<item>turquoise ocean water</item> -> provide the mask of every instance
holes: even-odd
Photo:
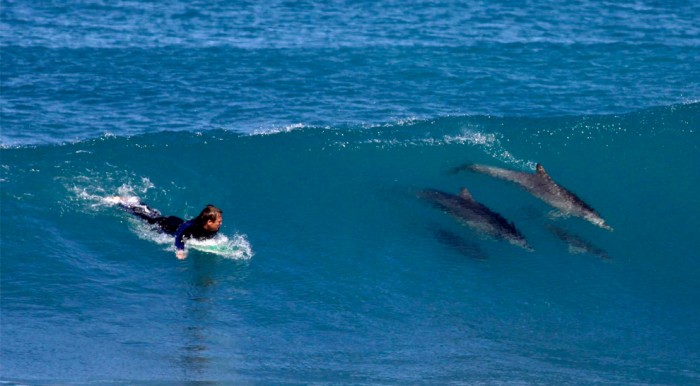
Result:
[[[0,0],[0,381],[27,383],[217,382],[243,384],[700,384],[700,238],[700,133],[700,8],[696,2],[625,1],[621,2],[244,2],[124,1],[36,2]],[[209,202],[224,209],[224,224],[215,244],[218,254],[191,248],[187,261],[176,260],[168,237],[154,233],[105,200],[109,195],[135,196],[165,213],[190,218]],[[541,162],[554,179],[596,209],[615,230],[608,232],[579,218],[558,216],[552,208],[512,184],[454,168],[471,162],[530,172]],[[483,236],[418,198],[424,188],[456,193],[466,186],[477,200],[515,223],[533,248],[532,252]]]

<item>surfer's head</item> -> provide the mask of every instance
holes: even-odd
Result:
[[[205,230],[214,232],[218,231],[222,223],[222,211],[213,205],[207,205],[196,218],[196,222],[202,226]]]

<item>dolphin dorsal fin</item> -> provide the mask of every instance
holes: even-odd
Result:
[[[472,201],[473,199],[473,198],[471,194],[466,188],[462,187],[459,195],[460,197],[466,200]]]
[[[542,165],[538,163],[536,166],[536,174],[539,176],[549,179],[551,179],[551,178],[545,170],[543,166]]]

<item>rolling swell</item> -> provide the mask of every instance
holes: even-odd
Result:
[[[76,204],[83,209],[96,207],[94,198],[123,191],[140,197],[165,212],[172,206],[179,216],[193,216],[201,204],[189,201],[195,199],[232,203],[234,213],[248,212],[247,207],[263,209],[270,223],[276,216],[287,215],[296,222],[306,222],[310,219],[341,220],[348,215],[360,224],[362,217],[376,217],[373,210],[383,213],[384,200],[392,201],[428,187],[454,192],[462,185],[478,191],[481,184],[490,187],[483,193],[503,192],[507,188],[473,175],[451,176],[448,170],[466,162],[501,165],[514,169],[533,170],[537,161],[546,166],[556,178],[580,184],[577,191],[594,207],[606,204],[608,185],[601,178],[615,179],[615,173],[626,174],[625,170],[658,170],[660,176],[670,169],[685,175],[670,163],[683,164],[694,158],[699,103],[651,109],[618,116],[591,116],[543,118],[474,116],[470,117],[445,117],[428,120],[406,120],[389,124],[360,127],[322,128],[295,125],[244,134],[222,130],[195,133],[167,132],[126,137],[109,136],[62,145],[29,146],[4,149],[3,178],[7,193],[21,200],[22,194],[32,197],[43,192],[48,195],[37,201],[58,203],[62,211],[70,211]],[[678,178],[677,184],[691,188],[696,178]],[[357,211],[370,202],[377,206]],[[600,196],[599,205],[589,195]],[[43,189],[48,180],[54,189]],[[402,192],[391,199],[385,195]],[[677,149],[671,154],[665,152],[671,147]],[[653,165],[641,161],[654,159]],[[319,216],[305,216],[310,211]]]
[[[7,335],[22,338],[3,343],[3,359],[12,364],[8,376],[25,372],[38,358],[25,347],[61,347],[50,355],[38,354],[53,379],[75,379],[77,375],[116,379],[128,368],[136,379],[310,380],[330,375],[336,380],[397,383],[419,379],[440,379],[442,371],[457,379],[488,380],[493,376],[535,382],[621,381],[689,383],[698,380],[697,365],[697,273],[698,185],[698,103],[691,103],[618,115],[555,117],[444,117],[361,127],[323,128],[298,125],[248,135],[218,129],[199,133],[165,132],[127,137],[111,136],[58,145],[2,148],[3,316]],[[186,262],[176,262],[166,243],[159,244],[112,207],[100,204],[98,198],[123,192],[137,196],[163,212],[189,218],[210,201],[224,209],[224,236],[244,235],[253,252],[250,259],[229,259],[194,251]],[[528,171],[538,161],[560,182],[600,212],[616,229],[606,233],[576,218],[551,219],[548,207],[514,187],[479,175],[449,173],[450,169],[467,161]],[[420,202],[414,194],[424,187],[455,193],[464,185],[482,202],[516,223],[535,249],[533,254],[496,241],[483,239]],[[568,245],[548,231],[550,223],[597,247],[609,260],[585,253],[570,254]],[[82,374],[58,365],[83,361]],[[117,353],[121,362],[109,365],[104,353]],[[413,375],[393,370],[398,362]],[[355,365],[361,368],[356,375],[345,373]]]

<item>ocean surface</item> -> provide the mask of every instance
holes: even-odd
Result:
[[[241,384],[605,384],[681,385],[700,384],[700,4],[696,1],[443,1],[324,2],[130,1],[0,1],[0,383],[119,384],[149,381],[182,384],[196,381]],[[209,202],[224,210],[224,223],[217,239],[189,244],[189,258],[176,260],[171,238],[152,230],[113,204],[112,195],[142,201],[168,215],[192,218]],[[540,162],[554,179],[596,210],[615,231],[607,231],[577,217],[563,215],[512,183],[457,168],[474,163],[533,173]],[[476,200],[513,223],[535,251],[528,251],[469,227],[418,197],[425,188],[456,194],[466,186]]]

